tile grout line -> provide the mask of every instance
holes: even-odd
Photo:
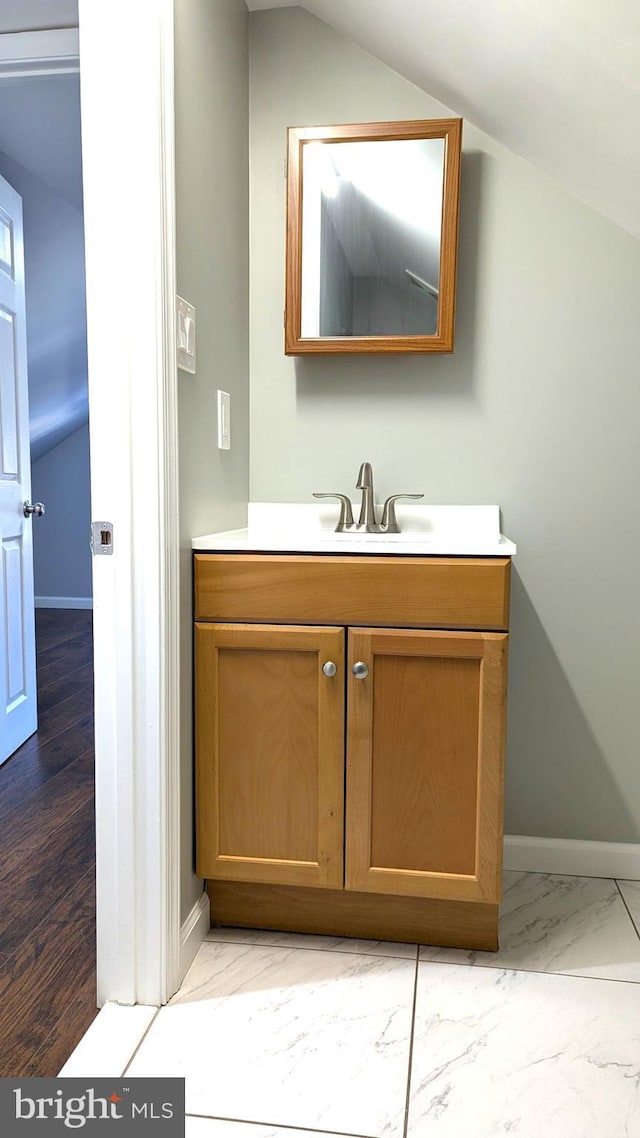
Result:
[[[619,884],[618,879],[613,879],[624,906],[628,914],[630,920],[638,938],[640,939],[640,930],[633,916],[622,891]]]
[[[535,969],[505,965],[488,965],[468,964],[464,962],[459,963],[452,961],[423,959],[420,963],[444,965],[456,968],[461,967],[481,968],[485,971],[498,970],[506,972],[515,972],[527,975],[554,976],[570,979],[593,981],[608,983],[639,985],[640,980],[635,980],[613,977],[597,976],[574,972],[564,972],[552,970]]]
[[[318,1130],[314,1128],[299,1126],[290,1126],[286,1124],[235,1118],[227,1116],[207,1115],[199,1114],[187,1111],[184,1116],[208,1120],[229,1122],[241,1125],[269,1127],[283,1131],[283,1136],[288,1132],[296,1131],[311,1135],[330,1135],[336,1138],[375,1138],[375,1136],[364,1134],[355,1134],[351,1132],[346,1132],[330,1130]]]
[[[415,974],[410,1037],[408,1061],[407,1086],[403,1132],[403,1138],[407,1138],[408,1125],[409,1121],[410,1100],[412,1065],[414,1041],[418,978],[420,962],[419,951],[419,947],[417,944],[416,951]]]
[[[640,980],[590,975],[568,971],[558,971],[553,969],[527,968],[510,965],[486,965],[470,964],[466,961],[457,961],[421,958],[419,954],[421,945],[417,945],[417,963],[434,964],[441,964],[456,968],[465,967],[477,967],[485,969],[500,968],[505,971],[544,976],[553,975],[566,978],[625,984],[639,984]],[[287,950],[325,952],[362,956],[368,959],[388,959],[410,961],[410,957],[386,954],[370,953],[353,949],[326,948],[322,946],[304,946],[285,944],[273,944],[266,942],[254,942],[219,939],[215,940],[207,936],[202,944],[218,944],[237,945],[250,948],[257,947]],[[640,932],[634,923],[634,930],[640,938]]]
[[[138,1040],[125,1065],[120,1078],[124,1078],[128,1074],[128,1069],[135,1058],[139,1050],[147,1036],[161,1009],[156,1007],[154,1014],[144,1031]]]
[[[207,935],[202,943],[237,945],[248,947],[261,947],[285,949],[295,949],[299,951],[319,951],[361,956],[373,959],[389,959],[411,961],[411,956],[396,955],[389,953],[372,953],[361,950],[351,949],[327,948],[321,945],[315,946],[288,944],[282,944],[267,942],[255,942],[236,940],[216,939]],[[321,934],[299,934],[303,935],[323,935]]]

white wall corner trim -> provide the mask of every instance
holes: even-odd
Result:
[[[0,35],[0,78],[30,77],[54,74],[73,74],[79,72],[79,31],[74,28],[32,31],[16,33],[5,33]]]
[[[210,903],[208,895],[205,891],[192,908],[182,925],[181,935],[179,977],[181,984],[194,958],[210,927]]]
[[[157,0],[152,4],[131,4],[130,0],[80,0],[81,85],[91,458],[92,517],[112,519],[119,538],[112,557],[93,559],[93,586],[96,684],[95,722],[96,734],[97,937],[98,1003],[161,1005],[177,991],[180,959],[179,725],[180,685],[178,453],[175,329],[174,0]],[[113,320],[113,299],[117,295],[120,312],[135,313],[135,319]]]
[[[82,609],[87,610],[93,608],[93,601],[92,597],[72,597],[50,596],[36,596],[34,600],[36,608],[75,609]]]
[[[640,844],[540,838],[526,836],[504,835],[504,869],[553,874],[640,880]]]

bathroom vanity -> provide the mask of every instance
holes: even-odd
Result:
[[[331,532],[326,507],[252,507],[249,529],[194,540],[195,623],[197,872],[208,881],[212,923],[490,949],[497,949],[498,905],[501,898],[503,786],[510,564],[515,547],[499,534],[497,507],[440,507],[449,520],[452,510],[493,511],[491,535],[479,522],[438,527],[437,507],[404,507],[414,529],[376,541]]]

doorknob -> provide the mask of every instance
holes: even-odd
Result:
[[[43,503],[39,502],[32,504],[28,501],[23,502],[23,513],[26,518],[32,515],[39,517],[43,516],[45,513],[45,507]]]
[[[336,675],[337,671],[337,665],[332,661],[328,661],[323,664],[322,669],[324,675],[331,678]]]
[[[363,679],[367,677],[369,673],[369,669],[366,663],[359,661],[352,665],[352,673],[355,678],[359,679]]]

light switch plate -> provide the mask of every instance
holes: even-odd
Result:
[[[196,330],[195,307],[177,295],[176,319],[177,367],[192,374],[196,373]]]
[[[231,446],[230,423],[230,394],[221,390],[217,390],[218,410],[218,448],[222,450],[230,450]]]

